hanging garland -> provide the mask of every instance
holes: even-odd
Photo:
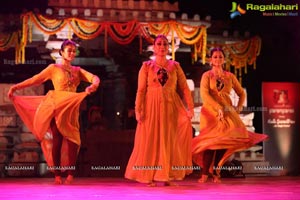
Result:
[[[154,39],[158,34],[171,35],[172,58],[175,59],[175,37],[178,37],[182,43],[189,45],[193,45],[194,49],[193,56],[193,60],[197,60],[197,56],[200,55],[203,63],[205,63],[207,47],[207,34],[205,26],[191,26],[174,21],[152,22],[146,22],[130,21],[125,23],[105,22],[98,22],[75,18],[54,19],[30,12],[22,15],[21,18],[23,22],[22,30],[1,38],[0,43],[0,50],[3,51],[7,49],[15,43],[16,49],[16,63],[25,63],[25,49],[28,40],[31,43],[32,31],[33,26],[37,27],[43,34],[55,34],[57,33],[67,26],[74,32],[74,34],[83,39],[92,39],[103,33],[104,35],[104,47],[106,54],[108,49],[107,44],[108,35],[116,42],[120,44],[130,44],[136,36],[140,37],[140,45],[142,45],[142,37],[149,43],[153,43]],[[260,52],[261,44],[261,39],[258,37],[254,37],[250,39],[232,44],[222,44],[220,45],[214,44],[214,46],[221,46],[226,53],[227,58],[226,66],[228,70],[233,65],[236,75],[242,76],[242,68],[246,74],[247,72],[247,65],[253,65],[254,69],[256,66],[256,59]]]
[[[261,48],[261,38],[256,36],[256,37],[251,38],[251,39],[225,46],[225,48],[228,52],[230,56],[231,62],[231,63],[234,67],[239,69],[244,67],[245,68],[249,65],[253,65],[254,70],[256,66],[255,63],[257,56],[259,56]]]
[[[196,27],[188,26],[183,24],[177,23],[172,23],[172,29],[175,31],[182,42],[189,45],[193,45],[194,44],[202,38],[204,33],[205,28],[200,27]]]
[[[206,60],[206,52],[207,40],[207,36],[206,29],[203,29],[202,31],[203,36],[200,38],[198,42],[194,44],[194,51],[193,55],[192,62],[194,62],[198,60],[198,55],[199,53],[202,61],[202,64],[205,64]]]
[[[73,18],[71,19],[70,20],[70,24],[72,29],[77,36],[83,39],[92,39],[98,36],[104,31],[105,27],[105,25],[104,24],[100,24],[96,22],[92,21],[83,20],[79,19]]]
[[[148,43],[153,44],[154,40],[153,36],[151,36],[151,34],[149,32],[149,27],[147,23],[141,23],[140,26],[140,33],[141,37],[143,37]]]
[[[33,13],[29,12],[31,13],[24,14],[23,17],[28,17],[30,21],[34,23],[34,24],[41,32],[51,35],[56,33],[60,31],[65,27],[68,22],[68,20],[64,19],[53,19],[45,17],[39,14],[40,15],[37,15]],[[25,26],[28,26],[26,23]]]
[[[106,38],[105,36],[106,43],[105,43],[107,46],[107,34],[116,42],[120,44],[125,45],[131,43],[136,36],[139,35],[139,29],[140,27],[138,22],[136,21],[130,21],[126,23],[107,23],[106,28]],[[107,55],[108,51],[108,47],[106,46],[105,46],[105,52]]]
[[[151,34],[156,35],[162,34],[167,35],[170,31],[171,28],[170,23],[172,22],[167,21],[165,22],[152,22],[145,24],[148,28],[148,30]]]
[[[130,44],[136,36],[140,36],[140,45],[142,45],[141,37],[145,38],[147,42],[153,42],[153,36],[160,34],[169,34],[173,37],[171,38],[172,56],[175,60],[175,37],[177,37],[184,43],[190,45],[196,45],[195,51],[204,55],[206,50],[206,27],[192,26],[181,24],[175,21],[171,21],[142,23],[137,21],[130,21],[125,23],[105,22],[98,22],[75,18],[54,19],[30,12],[29,12],[22,15],[23,25],[22,31],[18,42],[16,60],[19,63],[24,63],[25,59],[25,49],[28,39],[31,43],[32,30],[33,26],[37,27],[42,33],[51,35],[59,32],[68,25],[70,31],[72,30],[74,34],[83,39],[92,39],[103,33],[104,35],[104,49],[107,54],[107,37],[110,36],[115,41],[120,44]],[[202,56],[204,61],[206,58]]]
[[[144,34],[146,39],[151,43],[153,43],[154,39],[151,35],[157,36],[158,34],[162,34],[166,35],[171,34],[171,47],[172,59],[175,60],[175,45],[174,47],[175,39],[175,35],[179,38],[182,43],[189,45],[197,45],[198,48],[194,48],[194,55],[197,55],[197,53],[202,53],[202,58],[203,62],[205,62],[206,52],[206,27],[202,26],[192,26],[184,24],[179,23],[175,21],[167,21],[163,22],[158,22],[146,23],[141,26],[141,30],[142,34]],[[150,37],[147,36],[150,35]]]
[[[202,53],[201,57],[203,65],[205,63],[206,55],[206,42],[207,36],[206,27],[203,26],[201,27],[185,26],[187,25],[176,23],[174,23],[173,26],[178,36],[183,43],[190,45],[194,45],[194,60],[197,60],[197,57],[198,53]]]
[[[242,41],[231,44],[217,44],[207,45],[208,48],[216,47],[217,46],[222,48],[226,56],[226,70],[230,70],[231,66],[234,67],[234,71],[235,75],[239,78],[240,82],[242,82],[242,72],[244,69],[244,73],[247,74],[247,68],[249,65],[253,65],[253,68],[256,69],[256,60],[260,53],[261,47],[261,38],[257,36],[256,36],[246,40]]]
[[[0,51],[5,51],[9,48],[14,45],[16,45],[17,41],[17,32],[12,32],[14,33],[6,34],[0,34]]]
[[[17,32],[18,40],[17,44],[16,45],[16,49],[15,62],[16,64],[20,64],[25,63],[25,48],[27,44],[28,36],[28,31],[29,27],[28,26],[29,16],[21,16],[22,24],[22,30],[21,30]]]
[[[131,43],[134,38],[138,35],[140,27],[138,22],[136,21],[128,21],[130,22],[122,23],[107,23],[107,30],[110,37],[115,41],[120,44],[124,44],[123,45]]]

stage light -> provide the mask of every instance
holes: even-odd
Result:
[[[97,13],[97,17],[103,17],[103,10],[102,9],[98,9],[96,15]]]
[[[207,21],[211,21],[211,16],[206,16],[205,19]]]
[[[181,19],[184,20],[188,20],[188,14],[187,13],[183,13],[181,16]]]
[[[200,21],[200,15],[196,14],[195,13],[193,20],[196,21]]]
[[[84,12],[84,16],[90,16],[91,14],[91,10],[89,9],[85,9]]]
[[[172,19],[176,19],[176,14],[173,12],[172,11],[169,15],[169,18]]]
[[[60,16],[64,16],[65,14],[65,10],[63,9],[59,9],[58,15]]]
[[[151,18],[151,12],[147,11],[145,13],[145,17],[147,18]]]
[[[51,8],[47,8],[46,11],[47,16],[48,15],[52,15],[53,14],[53,10]]]
[[[139,12],[138,11],[134,11],[133,10],[132,15],[134,18],[138,18],[139,14]]]
[[[162,12],[158,12],[157,14],[157,18],[162,19],[164,18],[164,13]]]
[[[71,12],[72,15],[74,16],[78,15],[78,10],[76,9],[72,9]]]

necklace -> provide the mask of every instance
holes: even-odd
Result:
[[[166,69],[162,68],[160,68],[157,72],[157,78],[161,85],[164,86],[168,79],[168,73]]]
[[[67,67],[62,66],[62,68],[66,73],[68,79],[67,83],[69,88],[73,85],[73,80],[74,82],[72,71],[72,67],[67,68]]]
[[[155,71],[157,75],[157,79],[162,86],[164,86],[165,85],[167,81],[169,76],[168,75],[168,71],[166,67],[168,63],[168,60],[165,60],[163,64],[158,63],[155,59]]]
[[[73,76],[72,71],[67,71],[68,81],[68,85],[70,88],[73,83]]]
[[[215,78],[216,82],[216,87],[218,91],[220,91],[224,88],[225,84],[224,78],[225,74],[223,70],[219,73],[215,73],[214,71],[211,71],[214,78]]]

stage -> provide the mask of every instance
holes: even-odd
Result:
[[[0,195],[0,199],[5,200],[18,199],[29,200],[40,199],[44,200],[49,199],[56,199],[72,200],[79,199],[83,200],[94,199],[133,199],[152,200],[161,199],[165,200],[170,199],[174,200],[181,199],[192,200],[190,199],[215,200],[219,199],[242,200],[251,199],[262,200],[266,199],[275,200],[281,200],[285,199],[289,200],[300,199],[300,176],[260,176],[258,177],[232,178],[224,178],[222,183],[216,184],[211,182],[204,184],[197,183],[197,177],[189,177],[182,181],[177,181],[178,186],[164,186],[160,183],[155,187],[149,187],[145,185],[121,178],[80,177],[76,178],[72,185],[53,185],[53,178],[0,178],[0,185],[1,190]]]

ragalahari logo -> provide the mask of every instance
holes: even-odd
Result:
[[[242,9],[240,6],[240,4],[235,3],[237,2],[232,2],[232,9],[229,11],[231,12],[230,17],[232,19],[238,16],[242,16],[241,15],[246,13],[246,10]]]

